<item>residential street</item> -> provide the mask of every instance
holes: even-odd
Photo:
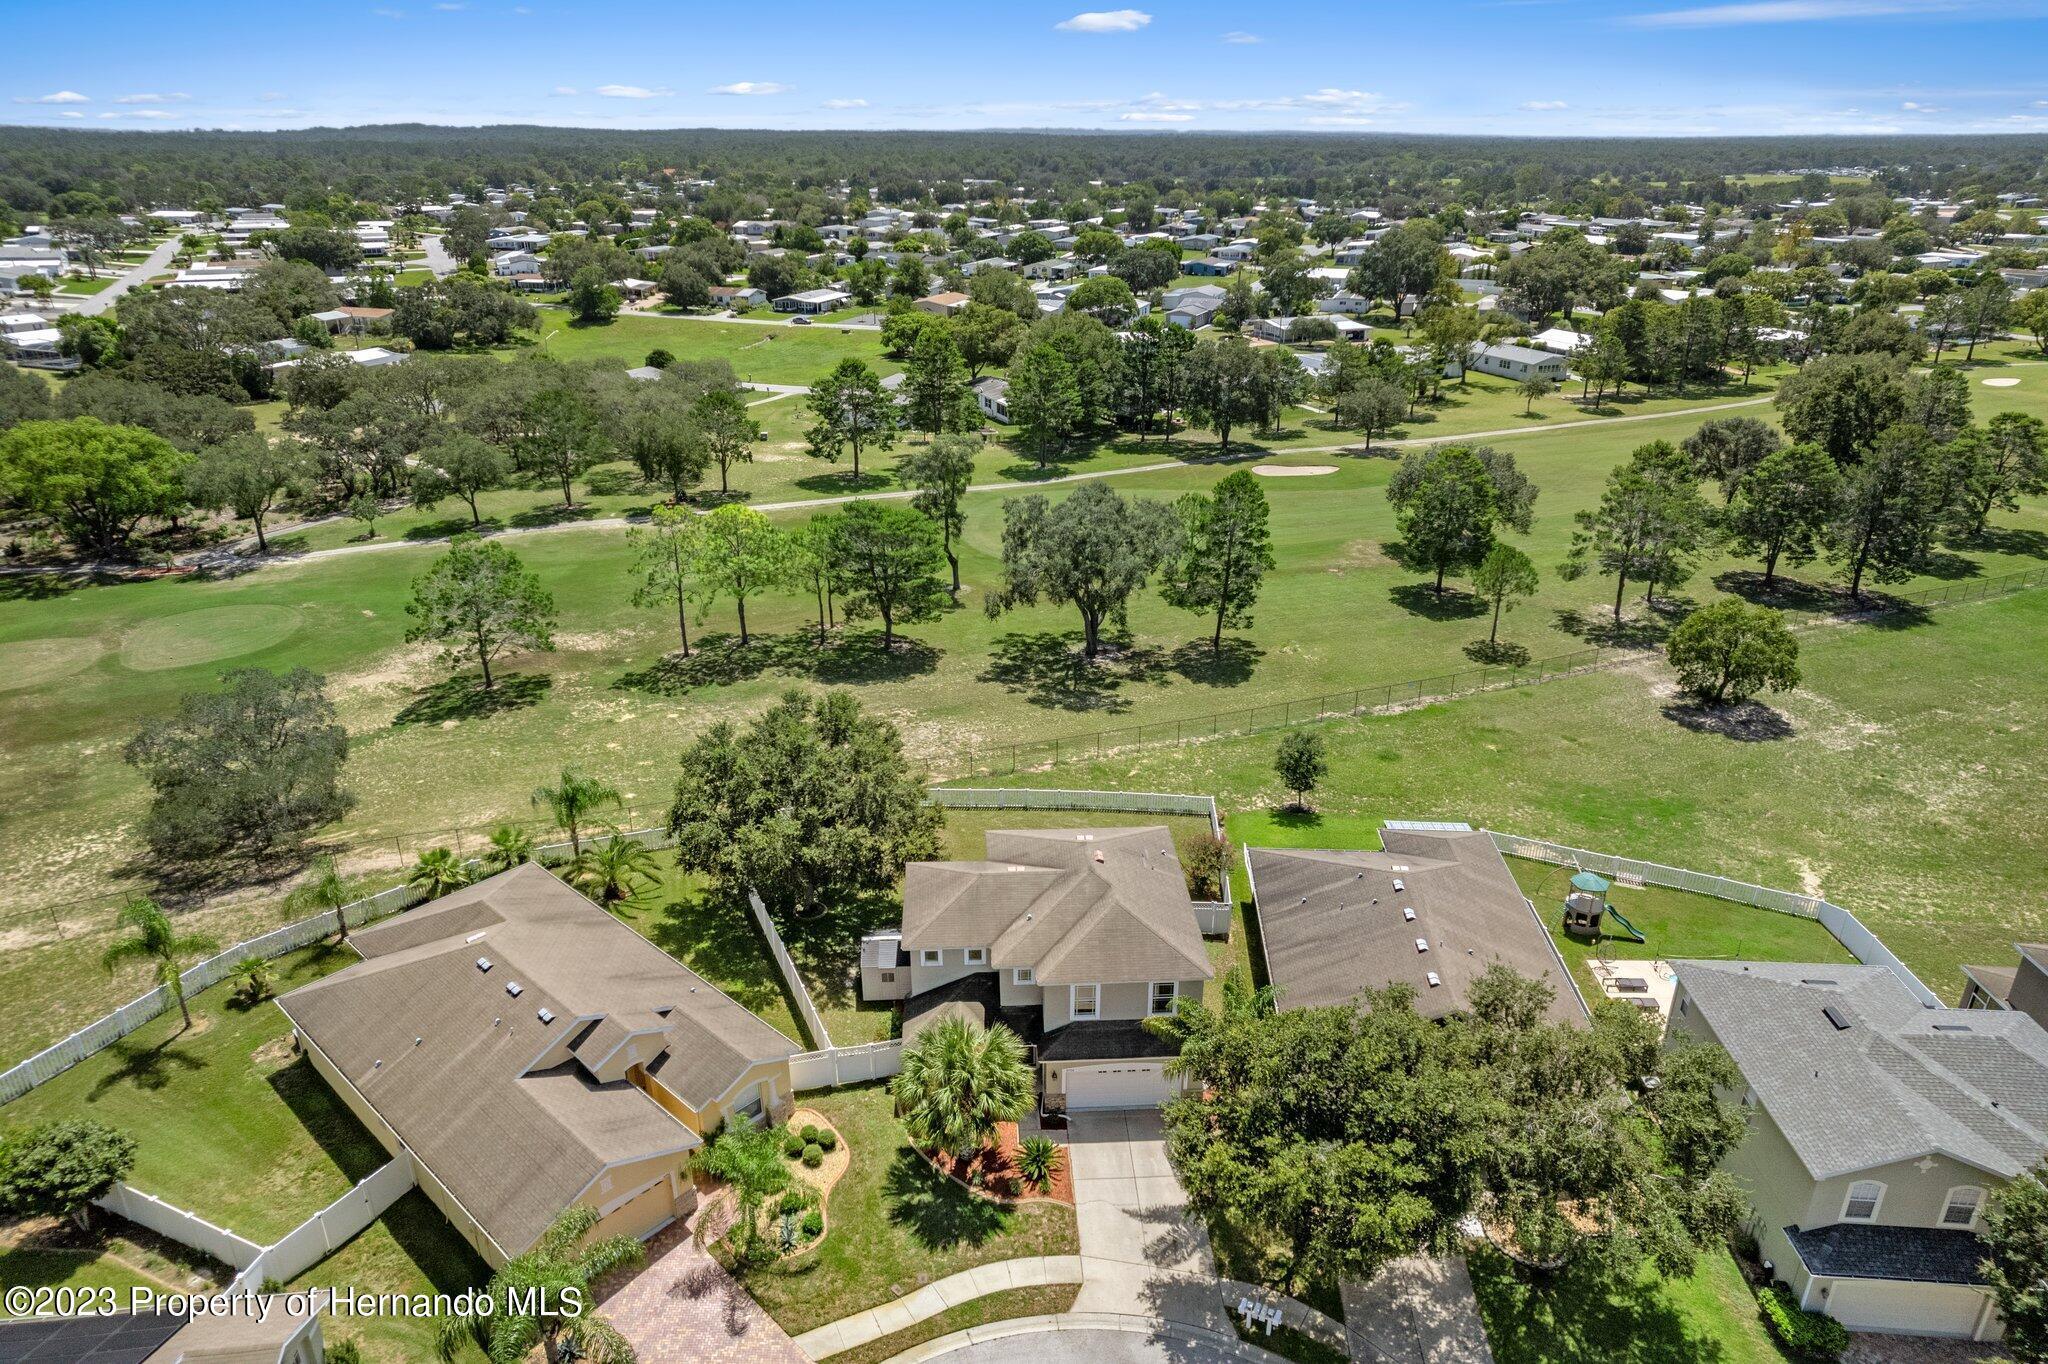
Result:
[[[96,315],[106,311],[124,294],[137,285],[167,270],[172,259],[177,253],[181,238],[176,233],[157,246],[148,259],[119,276],[112,285],[96,294],[82,296],[73,312],[80,315]]]

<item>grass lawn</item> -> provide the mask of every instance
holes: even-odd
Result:
[[[488,1280],[489,1269],[420,1190],[416,1190],[401,1197],[377,1221],[308,1272],[284,1286],[290,1291],[348,1286],[363,1294],[455,1293]],[[406,1316],[329,1315],[324,1318],[322,1330],[329,1344],[341,1339],[357,1340],[370,1364],[412,1364],[434,1358],[432,1320]],[[483,1364],[484,1355],[465,1342],[455,1364]]]
[[[135,1137],[139,1143],[131,1184],[262,1244],[277,1239],[389,1159],[305,1060],[291,1058],[285,1014],[268,1001],[245,1009],[223,984],[191,999],[195,1027],[186,1033],[175,1010],[0,1110],[0,1126],[12,1128],[60,1117],[93,1117]],[[323,943],[277,960],[272,985],[279,994],[358,959],[352,951]]]
[[[727,358],[739,380],[752,382],[807,384],[846,358],[861,358],[883,374],[901,367],[883,358],[879,331],[845,331],[826,324],[803,327],[773,328],[747,324],[624,315],[607,324],[575,326],[561,310],[545,309],[538,329],[542,344],[551,354],[565,358],[613,360],[629,367],[643,363],[648,352],[659,347],[684,360]]]
[[[7,1249],[0,1249],[0,1284],[13,1287],[89,1290],[113,1289],[119,1296],[120,1304],[125,1307],[130,1291],[169,1292],[169,1287],[155,1278],[139,1273],[109,1253],[84,1250]],[[0,1304],[0,1318],[15,1315]]]
[[[848,1143],[852,1164],[828,1197],[828,1233],[815,1248],[743,1276],[746,1287],[783,1328],[794,1335],[902,1296],[926,1284],[980,1264],[1026,1256],[1076,1254],[1078,1245],[1074,1213],[1067,1206],[1038,1199],[1011,1209],[974,1196],[934,1171],[909,1143],[883,1085],[868,1085],[806,1095],[806,1104],[824,1114]]]
[[[998,1321],[1045,1315],[1061,1315],[1070,1310],[1080,1286],[1069,1284],[1009,1289],[990,1294],[948,1309],[913,1326],[828,1357],[832,1364],[881,1364],[918,1345],[954,1333]]]
[[[86,278],[67,278],[58,286],[58,292],[76,295],[92,295],[100,293],[116,282],[118,274]]]
[[[1695,1275],[1685,1280],[1666,1280],[1650,1272],[1626,1284],[1605,1282],[1588,1271],[1569,1271],[1555,1281],[1540,1286],[1520,1280],[1504,1257],[1486,1247],[1468,1257],[1472,1278],[1494,1359],[1500,1364],[1760,1364],[1783,1364],[1784,1358],[1760,1321],[1753,1299],[1727,1250],[1704,1254]]]

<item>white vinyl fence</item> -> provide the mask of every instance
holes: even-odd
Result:
[[[895,1075],[901,1068],[902,1043],[899,1039],[844,1048],[834,1048],[800,1054],[790,1059],[791,1086],[798,1092],[877,1080]]]
[[[398,1199],[417,1186],[412,1156],[402,1155],[371,1173],[346,1193],[260,1253],[252,1263],[243,1267],[233,1287],[237,1290],[257,1291],[267,1279],[285,1284],[310,1269],[376,1221]]]
[[[235,1233],[124,1183],[116,1183],[108,1192],[95,1201],[96,1205],[180,1244],[199,1251],[240,1271],[259,1261],[265,1248]]]
[[[1544,840],[1494,831],[1487,832],[1503,854],[1590,870],[1621,883],[1663,886],[1819,921],[1861,964],[1888,967],[1927,1007],[1945,1007],[1944,1001],[1925,985],[1881,940],[1847,909],[1820,898],[1762,886],[1712,874],[1551,843]]]
[[[833,1045],[823,1020],[810,996],[809,992],[760,896],[750,888],[748,892],[749,905],[756,923],[767,942],[774,960],[796,1004],[799,1016],[814,1045],[820,1048],[831,1049]]]

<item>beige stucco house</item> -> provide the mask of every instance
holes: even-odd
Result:
[[[906,1039],[937,1018],[954,1016],[1007,1025],[1035,1050],[1044,1107],[1049,1111],[1139,1107],[1158,1104],[1180,1086],[1165,1070],[1176,1049],[1145,1027],[1146,1019],[1172,1013],[1181,996],[1198,997],[1213,973],[1170,831],[1161,827],[1008,830],[987,833],[985,860],[912,863],[905,871],[902,928],[863,941],[862,992],[870,1000],[903,1000]]]
[[[1761,1253],[1806,1308],[1831,1315],[1853,1330],[1996,1340],[2004,1330],[1978,1268],[1984,1252],[1978,1233],[1988,1197],[2048,1151],[2048,1032],[2024,1013],[1930,1008],[1887,967],[1679,960],[1669,1039],[1694,1037],[1722,1044],[1741,1070],[1751,1132],[1725,1163],[1751,1197]]]
[[[525,1251],[565,1208],[588,1203],[604,1217],[597,1234],[650,1235],[696,1206],[686,1165],[691,1151],[724,1120],[781,1119],[793,1105],[788,1060],[799,1047],[537,864],[527,863],[351,936],[365,960],[278,999],[311,1063],[394,1156],[411,1158],[422,1190],[494,1267]]]

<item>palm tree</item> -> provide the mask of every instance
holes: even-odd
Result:
[[[532,861],[534,852],[534,840],[531,834],[514,825],[504,824],[494,829],[489,837],[489,849],[482,856],[483,863],[495,873]]]
[[[134,936],[113,944],[102,955],[102,965],[110,974],[129,961],[145,960],[153,963],[158,984],[168,989],[180,1010],[186,1030],[191,1028],[192,1022],[181,979],[187,959],[209,955],[220,950],[216,940],[201,934],[179,934],[165,912],[148,898],[136,898],[123,907],[117,917],[117,928],[133,930]]]
[[[1016,1120],[1029,1110],[1034,1098],[1034,1083],[1021,1040],[1003,1024],[987,1028],[955,1017],[928,1027],[903,1049],[901,1071],[892,1084],[892,1095],[914,1140],[927,1149],[962,1158],[991,1143],[998,1122]]]
[[[585,818],[602,806],[622,806],[622,797],[617,790],[600,779],[580,776],[573,769],[563,768],[557,787],[537,787],[531,796],[533,805],[549,809],[557,824],[569,834],[573,856],[581,857],[580,826]]]
[[[436,898],[469,883],[468,870],[449,848],[440,847],[423,851],[408,878],[408,883],[422,890],[428,899]]]
[[[253,1005],[259,1002],[269,993],[271,985],[269,964],[265,959],[251,954],[243,957],[236,962],[230,973],[230,979],[234,981],[236,992],[245,1003]]]
[[[766,1200],[787,1188],[793,1178],[782,1155],[780,1138],[769,1129],[729,1123],[712,1144],[701,1149],[694,1160],[696,1169],[733,1186],[738,1205],[742,1258],[750,1258],[759,1241],[759,1213]]]
[[[636,880],[658,876],[659,864],[654,854],[637,841],[615,832],[607,840],[580,854],[570,868],[569,881],[587,894],[594,895],[602,905],[609,906],[630,897],[636,889]]]
[[[316,863],[313,877],[296,891],[292,898],[299,903],[324,911],[330,910],[334,913],[340,944],[347,945],[349,931],[344,912],[346,905],[352,902],[352,892],[339,872],[334,858],[330,855],[323,857]]]
[[[593,1285],[613,1270],[645,1262],[643,1245],[630,1236],[611,1236],[584,1245],[584,1240],[601,1220],[596,1208],[578,1204],[563,1211],[529,1251],[509,1261],[493,1275],[483,1296],[489,1309],[477,1315],[443,1315],[435,1323],[435,1351],[444,1364],[451,1364],[470,1341],[495,1364],[526,1360],[538,1345],[544,1364],[565,1364],[572,1359],[587,1364],[633,1364],[637,1357],[630,1343],[594,1310]]]

